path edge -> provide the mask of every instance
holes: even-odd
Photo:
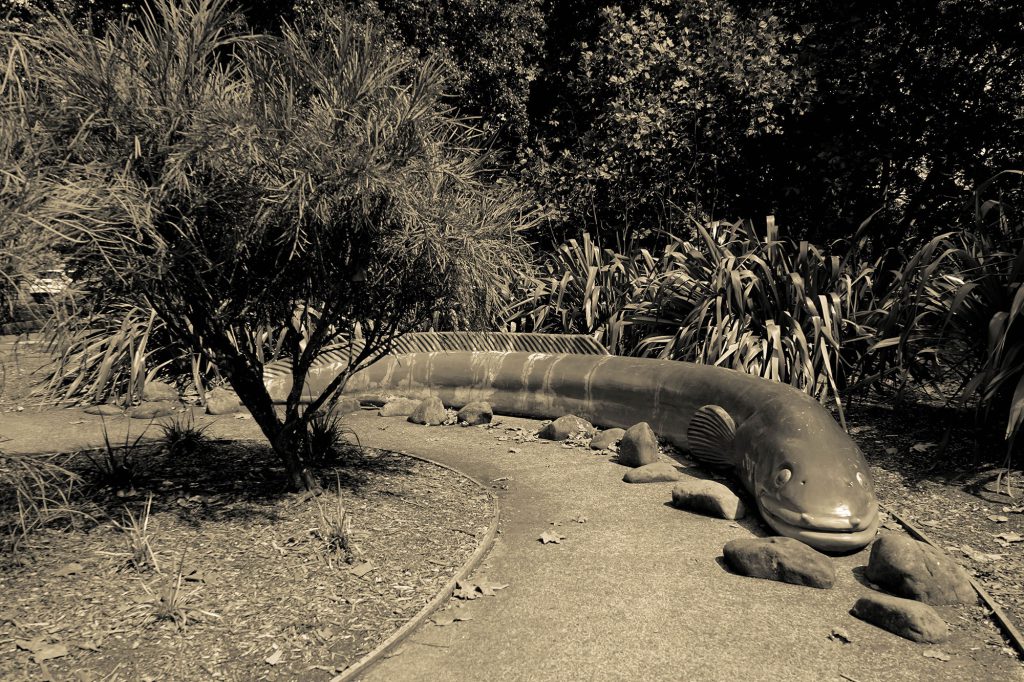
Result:
[[[425,606],[421,608],[415,615],[379,645],[356,662],[342,671],[332,682],[347,682],[366,672],[396,646],[406,639],[415,629],[421,625],[450,598],[454,591],[456,583],[465,580],[483,561],[492,548],[496,539],[500,517],[500,510],[497,497],[477,479],[455,468],[426,457],[403,452],[387,451],[437,466],[455,473],[477,485],[488,497],[492,503],[493,511],[489,526],[476,550]]]

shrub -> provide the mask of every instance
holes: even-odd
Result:
[[[84,36],[62,18],[44,34],[27,39],[25,76],[33,94],[18,100],[17,112],[30,122],[32,141],[50,151],[41,156],[40,192],[51,201],[40,214],[18,209],[15,222],[43,224],[62,239],[80,267],[139,306],[151,307],[175,343],[205,357],[230,383],[285,465],[291,488],[317,487],[299,452],[307,422],[342,388],[350,373],[388,349],[396,336],[419,327],[438,311],[456,309],[461,317],[477,325],[492,316],[509,274],[520,270],[526,246],[518,234],[537,220],[533,204],[516,186],[493,181],[491,160],[475,131],[444,107],[442,75],[434,63],[417,63],[389,51],[377,32],[363,25],[324,14],[312,33],[307,25],[284,27],[280,38],[241,33],[224,0],[153,0],[132,23],[110,25],[103,37]],[[304,407],[301,401],[306,371],[327,346],[355,337],[362,330],[362,350],[324,393]],[[282,351],[290,362],[293,386],[282,415],[275,408],[263,380],[264,329],[286,329]]]
[[[830,396],[840,406],[839,395],[851,372],[856,372],[873,339],[878,301],[873,278],[876,267],[854,261],[855,250],[844,258],[807,243],[783,239],[770,216],[762,237],[750,222],[718,223],[696,227],[693,240],[672,237],[658,259],[642,248],[629,256],[598,248],[587,235],[562,246],[545,265],[546,275],[536,280],[533,290],[510,307],[507,322],[529,330],[593,334],[613,352],[683,360],[728,367],[792,385],[822,399]]]

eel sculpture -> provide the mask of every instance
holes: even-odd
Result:
[[[354,374],[345,385],[344,395],[366,400],[394,394],[415,398],[438,396],[446,406],[459,407],[473,401],[488,401],[495,413],[541,418],[575,414],[603,427],[628,427],[644,420],[657,434],[707,464],[731,467],[755,501],[765,522],[781,535],[793,537],[819,550],[838,552],[856,551],[873,541],[880,521],[869,468],[860,449],[818,402],[795,388],[729,369],[676,361],[610,355],[589,338],[534,334],[491,334],[434,333],[410,335],[405,346]],[[336,352],[322,355],[309,373],[304,393],[316,396],[345,365]],[[272,398],[281,402],[290,390],[291,377],[288,363],[270,363],[264,377]]]

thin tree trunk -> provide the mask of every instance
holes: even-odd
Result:
[[[296,429],[298,425],[294,415],[286,415],[284,422],[278,415],[261,377],[255,378],[247,368],[240,368],[229,375],[229,381],[242,402],[249,410],[257,424],[270,443],[274,451],[285,466],[290,488],[296,491],[314,491],[320,488],[318,482],[306,465],[301,455],[302,434]]]

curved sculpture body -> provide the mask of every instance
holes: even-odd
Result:
[[[643,420],[649,423],[656,433],[707,462],[731,466],[755,500],[764,520],[778,532],[826,551],[853,551],[874,539],[879,519],[870,473],[861,451],[821,405],[798,389],[728,369],[663,360],[614,356],[482,351],[417,352],[387,357],[353,375],[344,389],[347,396],[364,397],[398,394],[410,397],[438,396],[448,406],[458,407],[475,400],[487,400],[496,413],[544,418],[575,414],[604,427],[628,427]],[[315,368],[308,379],[307,390],[315,395],[337,373],[327,365]],[[267,373],[272,396],[286,395],[290,379],[286,372]]]

